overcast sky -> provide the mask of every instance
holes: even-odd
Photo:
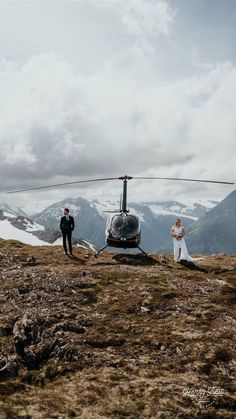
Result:
[[[1,191],[89,177],[135,175],[193,177],[236,181],[236,0],[92,0],[70,1],[6,1],[0,0],[0,167]],[[224,186],[208,186],[195,184],[154,182],[149,183],[133,181],[129,187],[130,198],[137,201],[169,199],[221,199],[234,188]],[[28,208],[36,209],[56,200],[80,196],[91,198],[118,198],[120,183],[110,183],[75,188],[68,188],[11,196],[9,202]],[[0,200],[6,201],[8,197],[2,192]]]

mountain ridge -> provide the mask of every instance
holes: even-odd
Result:
[[[223,200],[216,206],[208,212],[191,226],[190,226],[188,234],[188,242],[192,250],[207,254],[223,252],[228,253],[236,253],[236,190],[234,190]]]
[[[136,203],[130,202],[130,212],[138,216],[141,223],[142,238],[141,245],[147,252],[155,252],[164,253],[172,251],[172,241],[169,234],[172,225],[177,217],[181,218],[186,230],[186,240],[190,253],[236,253],[236,191],[234,191],[219,203],[208,201],[204,204],[199,202],[186,205],[177,201],[152,201]],[[45,243],[52,243],[57,244],[57,239],[61,242],[59,228],[59,223],[64,207],[69,207],[75,219],[76,227],[73,235],[75,242],[87,246],[85,242],[90,242],[91,246],[98,248],[103,246],[105,242],[105,231],[111,215],[109,211],[117,211],[119,207],[118,201],[102,201],[94,200],[90,201],[84,198],[69,198],[53,203],[38,214],[31,217],[25,216],[25,212],[18,207],[19,215],[7,205],[2,205],[0,214],[5,214],[9,223],[16,228],[16,239],[26,240],[19,235],[19,230],[24,230],[27,225],[33,236]],[[4,229],[4,215],[0,223],[0,236]],[[5,235],[4,238],[14,238],[14,234],[10,236]],[[28,240],[24,241],[30,244]]]
[[[183,204],[176,201],[155,202],[139,203],[129,202],[130,212],[139,216],[141,222],[142,238],[141,244],[147,252],[164,251],[169,251],[173,248],[169,234],[170,229],[177,216],[181,217],[186,227],[188,227],[202,214],[209,210],[216,203],[208,202],[208,207],[198,203],[190,205]],[[96,243],[99,247],[104,245],[105,241],[105,229],[111,215],[105,212],[111,210],[116,212],[120,204],[116,201],[106,201],[100,202],[97,200],[89,201],[83,198],[77,198],[70,198],[54,203],[38,214],[33,215],[33,219],[44,226],[56,229],[57,227],[64,207],[69,207],[73,216],[74,216],[76,225],[74,234],[81,236]]]
[[[8,239],[20,241],[20,242],[34,246],[57,245],[62,245],[61,231],[54,229],[46,227],[36,222],[30,218],[24,215],[20,215],[16,213],[8,206],[2,204],[0,211],[0,239]],[[73,245],[79,245],[85,248],[90,248],[95,250],[93,244],[87,241],[80,237],[73,237]]]

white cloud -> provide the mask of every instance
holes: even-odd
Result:
[[[235,179],[235,110],[236,68],[230,61],[217,64],[202,65],[198,55],[189,53],[189,63],[197,56],[198,64],[193,73],[186,75],[183,62],[183,75],[176,77],[175,66],[171,67],[170,57],[163,49],[167,39],[171,41],[168,45],[170,53],[175,22],[175,12],[166,1],[117,1],[96,2],[91,13],[98,9],[101,14],[108,13],[111,20],[108,24],[110,38],[104,38],[104,42],[98,41],[98,47],[107,46],[102,62],[85,72],[65,54],[42,52],[18,61],[4,57],[0,61],[0,112],[0,147],[2,190],[85,177],[128,174],[135,175],[143,174],[168,176]],[[133,182],[130,196],[145,199],[152,199],[155,190],[155,199],[193,194],[200,197],[204,194],[214,197],[224,194],[223,189],[210,189],[201,185],[139,183]],[[82,194],[92,197],[105,195],[107,191],[116,196],[118,189],[110,185],[103,190],[87,185]],[[58,192],[43,192],[38,200],[58,197]],[[75,194],[75,190],[62,189],[60,196]],[[95,50],[89,50],[89,55],[97,54]],[[122,41],[118,42],[119,27]],[[180,63],[176,60],[176,67],[181,68]],[[168,76],[162,73],[165,68]],[[115,28],[113,33],[111,21]],[[88,47],[85,41],[84,50]]]
[[[163,172],[185,174],[186,167],[189,176],[205,175],[215,177],[219,174],[227,179],[234,171],[224,173],[224,166],[219,167],[222,152],[228,154],[231,161],[235,158],[232,152],[235,131],[234,120],[234,96],[229,93],[235,88],[236,79],[235,70],[229,65],[222,65],[199,76],[166,84],[149,72],[153,82],[144,85],[140,84],[140,74],[130,67],[128,74],[120,73],[120,69],[113,66],[93,77],[82,77],[71,67],[55,55],[34,57],[30,62],[16,69],[8,85],[4,84],[7,101],[3,98],[1,103],[2,117],[0,124],[1,176],[12,174],[8,181],[12,184],[29,183],[29,173],[40,182],[45,179],[54,181],[53,177],[107,174],[131,171],[137,173],[147,171],[152,173]],[[222,137],[229,146],[227,150],[222,144]],[[205,166],[206,153],[209,166]]]
[[[170,33],[175,14],[174,10],[170,7],[168,2],[164,0],[128,0],[124,1],[116,0],[105,0],[97,2],[97,6],[111,9],[120,16],[122,22],[130,34],[143,41],[145,37],[155,38],[157,36],[163,35],[168,36]]]

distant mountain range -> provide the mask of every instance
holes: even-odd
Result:
[[[61,233],[58,229],[54,229],[46,227],[36,222],[30,218],[25,215],[20,209],[19,211],[20,215],[18,214],[7,205],[0,205],[0,239],[11,240],[17,240],[22,242],[28,244],[35,246],[52,245],[62,245]],[[85,248],[93,248],[93,244],[88,241],[84,241],[81,237],[75,237],[73,241],[75,245],[76,244],[81,246]]]
[[[171,226],[177,217],[181,217],[184,223],[187,228],[201,216],[202,216],[211,208],[216,205],[216,201],[210,201],[204,204],[200,203],[195,203],[191,206],[175,201],[161,202],[129,203],[130,213],[136,214],[140,217],[142,232],[142,240],[141,244],[144,249],[149,252],[168,251],[172,249],[172,244],[169,234]],[[103,211],[119,211],[119,202],[107,201],[100,202],[96,200],[91,201],[81,198],[74,199],[70,198],[53,204],[40,213],[33,216],[33,219],[38,223],[46,227],[54,230],[58,229],[59,221],[64,207],[69,207],[72,215],[74,216],[76,225],[74,233],[75,237],[81,237],[95,243],[97,247],[103,246],[105,242],[105,230],[107,222],[112,215]]]
[[[187,233],[186,240],[190,253],[236,253],[236,191],[234,191],[219,203],[215,201],[197,202],[190,205],[174,201],[159,202],[129,203],[130,212],[139,216],[141,222],[142,234],[141,246],[148,252],[167,252],[172,251],[172,241],[169,234],[172,225],[177,217],[181,217]],[[13,209],[6,205],[0,205],[0,238],[11,239],[16,239],[28,244],[38,245],[53,244],[61,244],[59,224],[64,208],[68,206],[75,219],[76,226],[73,236],[76,242],[83,246],[87,247],[95,245],[97,249],[105,244],[105,230],[109,219],[114,215],[105,211],[119,211],[119,203],[112,201],[91,201],[81,198],[74,199],[70,198],[55,203],[39,213],[29,217],[19,208]]]

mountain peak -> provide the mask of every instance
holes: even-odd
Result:
[[[192,251],[198,251],[204,253],[217,253],[221,252],[232,253],[236,253],[236,239],[235,241],[236,233],[236,190],[235,190],[216,206],[208,212],[189,228],[189,232],[188,241]]]

